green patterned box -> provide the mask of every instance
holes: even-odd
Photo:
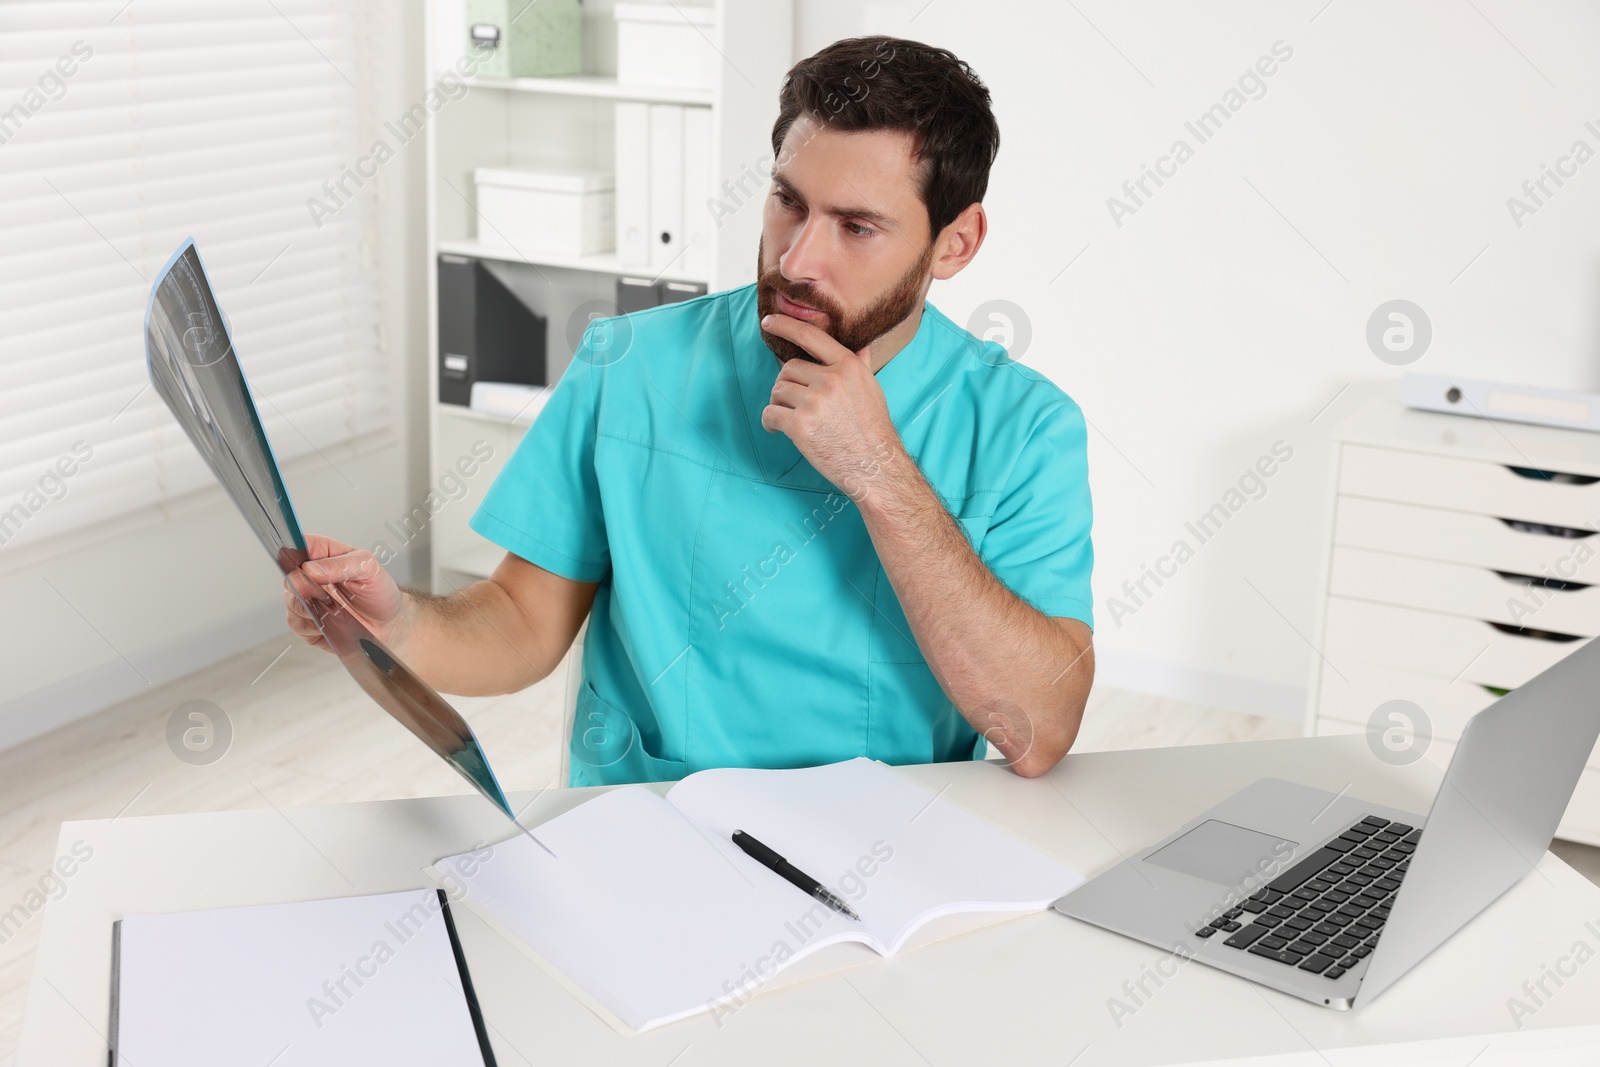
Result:
[[[480,47],[492,44],[492,49],[480,62],[476,74],[485,78],[541,77],[575,75],[581,72],[581,6],[579,0],[466,0],[466,30],[469,43]]]

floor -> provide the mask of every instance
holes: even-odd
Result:
[[[467,792],[459,778],[363,695],[331,656],[285,638],[239,655],[0,754],[0,915],[39,891],[62,821],[192,811],[341,802]],[[1075,751],[1213,743],[1297,736],[1298,725],[1102,687],[1093,693]],[[517,694],[494,698],[453,698],[496,759],[496,770],[507,789],[537,789],[556,784],[566,677],[564,666],[543,683]],[[36,913],[18,930],[0,932],[0,1067],[11,1064],[40,918]],[[201,711],[215,724],[211,747],[197,756],[181,741],[190,711]],[[1600,885],[1600,850],[1558,841],[1556,852]]]

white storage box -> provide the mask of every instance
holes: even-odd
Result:
[[[609,172],[478,168],[474,173],[478,202],[477,232],[480,243],[509,248],[516,252],[588,255],[609,252],[614,248],[614,176]]]
[[[720,58],[711,42],[716,41],[716,16],[714,8],[677,4],[617,3],[614,9],[617,32],[618,82],[623,85],[713,88],[716,81]]]

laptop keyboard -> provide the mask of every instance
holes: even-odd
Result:
[[[1239,904],[1199,927],[1193,936],[1204,939],[1227,933],[1223,945],[1335,980],[1373,952],[1422,831],[1413,827],[1369,815]]]

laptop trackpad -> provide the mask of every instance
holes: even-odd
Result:
[[[1152,863],[1224,886],[1234,886],[1265,869],[1270,862],[1288,854],[1296,843],[1213,819],[1201,824],[1146,858],[1144,862]]]

